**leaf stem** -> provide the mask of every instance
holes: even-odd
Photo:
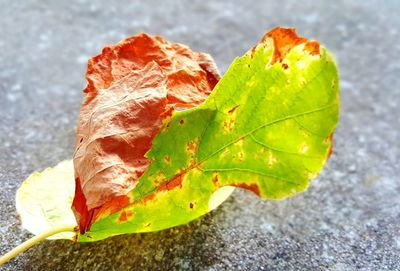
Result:
[[[0,257],[0,266],[1,266],[6,263],[10,260],[38,243],[51,236],[59,233],[66,232],[76,232],[75,228],[76,228],[75,224],[74,226],[64,226],[59,228],[55,228],[48,231],[44,232],[29,239],[23,243],[13,249],[7,253]]]

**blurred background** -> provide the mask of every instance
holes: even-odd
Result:
[[[214,212],[188,225],[156,233],[119,236],[97,243],[72,245],[67,241],[51,241],[40,244],[4,266],[4,270],[360,270],[400,270],[400,162],[400,28],[400,1],[349,0],[335,1],[124,1],[12,1],[0,0],[0,254],[4,253],[30,236],[20,225],[15,213],[14,197],[16,189],[31,172],[55,165],[58,161],[71,158],[74,150],[74,136],[79,107],[82,100],[87,59],[101,51],[102,47],[142,31],[163,36],[169,40],[186,44],[195,50],[211,53],[223,74],[235,57],[241,55],[258,42],[265,32],[276,26],[295,27],[299,35],[318,40],[333,52],[338,62],[341,81],[341,119],[335,138],[334,154],[321,175],[313,182],[308,191],[284,201],[261,201],[251,194],[238,189],[230,199]]]

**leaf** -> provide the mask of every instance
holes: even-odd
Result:
[[[74,160],[76,189],[73,204],[73,208],[80,230],[83,234],[97,218],[104,213],[115,212],[129,204],[129,198],[125,195],[137,185],[138,180],[151,163],[144,155],[151,147],[153,138],[160,132],[163,120],[167,118],[175,107],[189,108],[200,104],[205,100],[220,78],[215,64],[209,55],[192,51],[186,46],[175,43],[169,43],[160,37],[153,37],[145,33],[126,39],[115,45],[104,48],[101,54],[89,60],[87,75],[88,85],[85,91],[86,97],[81,108],[77,136],[76,149]]]
[[[242,57],[236,59],[219,82],[206,102],[195,108],[183,111],[174,111],[171,118],[163,124],[161,131],[153,141],[151,150],[145,156],[152,162],[146,172],[141,176],[137,185],[127,196],[130,203],[118,212],[104,212],[85,234],[79,236],[77,240],[83,242],[99,240],[113,235],[136,232],[155,231],[186,223],[210,211],[210,200],[226,186],[241,187],[252,191],[264,199],[281,199],[305,190],[311,181],[321,170],[332,150],[332,135],[338,120],[339,97],[338,92],[338,76],[335,63],[330,53],[316,42],[297,37],[293,29],[276,28],[265,36],[259,44]]]
[[[46,169],[42,173],[36,172],[26,179],[16,193],[16,208],[22,223],[22,226],[34,234],[38,235],[44,232],[57,228],[69,225],[76,225],[76,221],[73,213],[70,207],[71,206],[74,193],[74,174],[72,161],[61,161],[56,167]],[[55,234],[47,239],[73,239],[76,234],[72,232]]]
[[[17,191],[16,198],[16,205],[17,211],[22,223],[22,226],[33,234],[38,235],[67,226],[78,226],[71,208],[75,188],[73,160],[67,160],[61,162],[54,167],[45,169],[43,172],[34,172],[25,180]],[[217,208],[222,202],[228,198],[233,191],[233,187],[225,187],[214,194],[212,199],[210,199],[210,210]],[[63,232],[49,237],[46,239],[63,239],[76,240],[76,232]],[[130,213],[123,213],[128,217]]]
[[[305,190],[312,179],[318,174],[332,151],[332,135],[338,120],[339,99],[338,94],[338,76],[335,63],[330,53],[316,42],[297,37],[293,29],[276,28],[265,36],[258,45],[242,57],[236,59],[205,102],[197,107],[182,111],[173,111],[171,116],[163,118],[158,134],[151,142],[152,146],[145,156],[150,163],[134,188],[124,195],[126,203],[105,208],[97,214],[96,220],[86,232],[78,236],[78,242],[90,242],[125,233],[156,231],[186,223],[212,210],[228,197],[233,190],[233,186],[248,189],[265,199],[281,199]],[[17,203],[25,227],[36,233],[42,230],[34,224],[52,227],[54,223],[60,226],[70,219],[72,213],[67,211],[71,201],[72,190],[63,188],[73,185],[72,169],[60,165],[29,178],[18,192]],[[166,76],[159,72],[159,65],[150,63],[119,80],[117,86],[112,84],[108,87],[109,93],[96,96],[93,100],[103,96],[113,100],[112,91],[122,91],[126,88],[130,89],[128,96],[138,102],[143,98],[149,103],[163,98],[166,91],[162,86]],[[145,87],[136,92],[135,84],[142,86],[146,80],[150,82],[151,93]],[[49,210],[44,210],[41,206],[60,208],[53,216]],[[58,193],[65,193],[63,197],[58,197]],[[107,92],[99,88],[98,92]]]

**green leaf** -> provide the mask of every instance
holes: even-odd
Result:
[[[53,168],[49,168],[40,173],[36,172],[30,175],[23,183],[16,193],[16,207],[24,228],[37,235],[59,228],[72,225],[72,227],[77,225],[74,215],[70,207],[73,199],[75,186],[74,179],[74,172],[72,160],[61,162]],[[64,232],[48,237],[48,239],[73,239],[76,234],[73,232]]]
[[[186,223],[210,211],[213,199],[222,193],[225,198],[233,189],[222,187],[235,186],[248,189],[265,199],[281,199],[305,190],[313,178],[319,173],[331,152],[333,132],[338,120],[339,97],[338,92],[338,76],[336,66],[332,56],[325,48],[318,49],[317,53],[309,49],[307,43],[300,43],[287,52],[279,52],[275,41],[267,36],[258,46],[242,57],[236,59],[203,105],[185,111],[175,112],[170,120],[164,123],[161,133],[154,139],[152,148],[147,156],[152,162],[149,168],[129,195],[132,204],[116,213],[103,215],[85,234],[78,237],[78,241],[84,242],[99,240],[113,235],[136,232],[156,231]],[[281,58],[276,62],[277,52]]]

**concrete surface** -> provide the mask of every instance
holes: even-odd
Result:
[[[105,1],[14,1],[0,0],[0,253],[4,253],[30,236],[19,224],[15,214],[14,195],[22,180],[35,170],[44,168],[72,156],[75,124],[84,86],[85,63],[88,57],[97,53],[106,43],[114,43],[126,36],[142,31],[163,35],[170,40],[186,43],[195,49],[211,53],[223,73],[235,56],[240,55],[257,42],[264,32],[278,25],[295,26],[301,35],[318,39],[334,52],[339,64],[341,76],[341,120],[335,139],[335,153],[320,177],[315,180],[308,191],[288,200],[277,202],[262,202],[250,193],[239,191],[220,208],[203,218],[188,225],[156,233],[120,236],[96,243],[72,245],[67,241],[50,241],[40,244],[4,266],[3,270],[400,270],[400,67],[400,28],[400,1],[296,1]]]

